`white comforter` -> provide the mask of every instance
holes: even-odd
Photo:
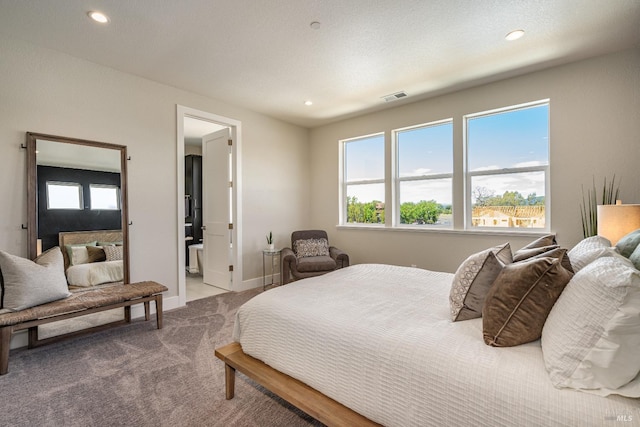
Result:
[[[115,261],[109,261],[81,264],[70,266],[67,270],[66,274],[69,285],[83,287],[93,286],[106,283],[123,281],[123,260],[117,260]]]
[[[298,379],[374,421],[389,426],[592,426],[610,425],[618,416],[631,417],[630,426],[640,422],[640,400],[613,396],[607,398],[553,387],[544,366],[539,341],[511,348],[494,348],[483,344],[481,319],[452,323],[449,314],[448,295],[453,274],[386,265],[356,265],[323,276],[307,279],[267,291],[246,303],[237,312],[233,338],[241,344],[244,351],[278,370]]]

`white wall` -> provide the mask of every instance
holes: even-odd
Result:
[[[0,249],[24,257],[27,253],[27,233],[20,228],[27,221],[26,202],[26,151],[19,149],[27,131],[93,140],[125,145],[132,159],[128,166],[131,251],[131,277],[132,281],[155,280],[169,287],[168,297],[177,295],[178,268],[177,263],[176,104],[242,121],[243,249],[243,281],[251,280],[262,276],[261,250],[266,244],[264,236],[272,229],[277,243],[286,241],[292,228],[305,226],[309,218],[308,130],[221,102],[144,79],[23,42],[0,37],[0,222]]]
[[[424,268],[453,272],[470,253],[507,240],[517,249],[533,239],[519,236],[482,235],[463,233],[352,230],[338,228],[338,140],[383,131],[389,136],[392,129],[454,117],[455,160],[461,164],[463,144],[462,115],[543,99],[550,98],[551,226],[563,246],[571,247],[582,238],[579,206],[581,201],[581,185],[589,187],[594,176],[599,185],[605,176],[611,178],[614,174],[621,179],[621,196],[624,203],[640,203],[640,49],[634,49],[497,82],[410,104],[401,104],[397,107],[313,129],[311,133],[311,166],[312,223],[314,227],[328,229],[332,243],[349,252],[352,263],[383,262],[404,265],[415,264]],[[457,174],[454,184],[461,188],[461,174]],[[461,197],[455,200],[461,207]]]

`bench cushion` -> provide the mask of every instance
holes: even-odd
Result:
[[[92,308],[109,305],[164,292],[168,290],[166,286],[150,281],[137,283],[117,285],[79,292],[74,293],[70,296],[64,299],[37,306],[16,312],[0,314],[0,326],[9,326],[33,320],[46,318],[72,312],[80,311]]]

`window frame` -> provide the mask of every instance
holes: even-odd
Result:
[[[370,134],[339,140],[339,146],[340,178],[340,187],[339,196],[340,200],[339,213],[339,224],[342,226],[357,227],[371,227],[382,228],[386,227],[387,218],[386,190],[387,175],[386,170],[386,136],[385,132],[376,132]],[[346,151],[348,143],[360,140],[366,139],[382,136],[383,140],[383,164],[385,165],[383,175],[381,179],[374,179],[347,181],[347,161]],[[347,222],[348,214],[347,212],[348,204],[346,200],[347,194],[347,187],[350,185],[365,185],[368,184],[383,184],[385,189],[382,202],[385,203],[385,221],[380,223],[367,223]]]
[[[422,230],[452,230],[455,228],[453,219],[454,205],[453,201],[455,193],[454,188],[454,171],[455,167],[454,150],[454,122],[453,118],[447,118],[426,123],[395,129],[392,130],[393,145],[392,153],[392,163],[393,167],[392,176],[393,183],[392,188],[392,203],[393,201],[392,224],[392,228],[408,228]],[[451,124],[451,157],[451,173],[446,173],[410,176],[406,177],[400,177],[399,133],[416,129],[439,126],[445,124]],[[419,181],[436,180],[439,179],[451,179],[451,199],[452,221],[450,227],[444,227],[435,225],[423,224],[418,225],[401,223],[401,216],[400,212],[401,204],[400,198],[401,194],[400,187],[402,182]]]
[[[118,185],[108,184],[100,184],[90,183],[89,188],[90,210],[95,211],[101,210],[108,211],[117,211],[121,210],[121,203],[120,188]],[[107,208],[96,208],[92,205],[94,205],[92,190],[94,188],[104,188],[115,189],[116,195],[116,208],[111,209]]]
[[[74,182],[52,181],[45,181],[46,195],[46,202],[47,210],[69,210],[80,211],[84,210],[84,203],[83,186],[79,183]],[[51,207],[51,200],[49,188],[50,184],[51,186],[66,187],[75,187],[78,191],[77,190],[78,200],[78,208],[62,207]]]
[[[551,155],[550,142],[551,138],[550,131],[551,107],[549,98],[541,100],[463,115],[464,183],[464,230],[476,232],[487,232],[494,231],[498,232],[513,231],[533,233],[538,232],[549,232],[551,228],[550,204],[551,200],[550,189],[550,173]],[[548,156],[546,165],[476,171],[469,171],[469,138],[468,134],[469,128],[468,121],[473,119],[533,108],[545,105],[548,109],[547,116],[547,150]],[[473,177],[497,175],[505,175],[528,172],[543,172],[545,181],[545,227],[541,228],[473,226],[472,210],[473,211],[471,182]]]

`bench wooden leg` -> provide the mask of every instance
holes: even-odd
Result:
[[[235,369],[229,365],[225,363],[225,387],[226,399],[229,400],[234,397],[235,387]]]
[[[162,298],[163,300],[162,294],[158,294],[160,295],[157,295],[155,300],[156,304],[156,308],[157,326],[158,329],[162,329],[163,317],[163,309]]]
[[[10,348],[10,344],[13,327],[11,326],[5,326],[0,328],[0,375],[4,375],[8,373],[8,365]]]
[[[38,338],[38,326],[35,326],[28,328],[28,348],[31,349],[36,347],[37,346]]]
[[[124,320],[128,323],[132,322],[131,321],[131,307],[130,305],[124,307]]]
[[[146,301],[142,304],[144,304],[145,317],[145,321],[148,321],[150,318],[150,302],[148,301]]]

